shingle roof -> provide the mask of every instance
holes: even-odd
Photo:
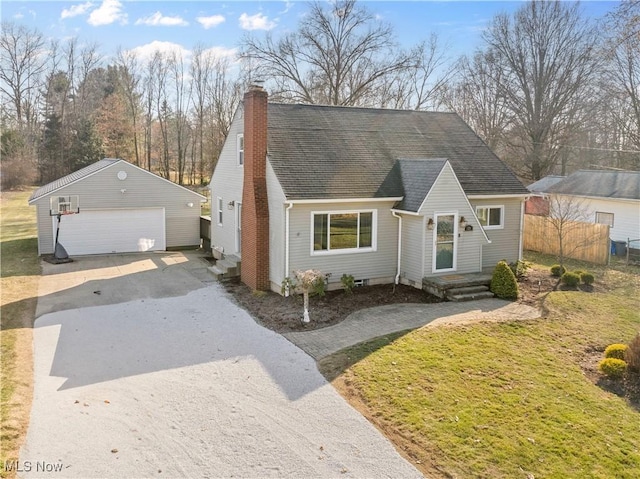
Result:
[[[580,170],[573,173],[560,182],[548,188],[547,192],[551,193],[568,194],[582,196],[627,199],[640,199],[640,171],[613,171],[591,170]]]
[[[527,186],[527,188],[530,192],[539,193],[544,193],[549,188],[565,178],[565,176],[561,176],[549,175]]]
[[[432,187],[447,161],[446,159],[401,159],[396,162],[376,193],[376,197],[404,197],[393,207],[401,210],[417,212],[426,196]]]
[[[124,161],[120,159],[105,158],[72,173],[40,187],[33,192],[28,201],[30,203],[56,190],[81,179],[105,168],[119,161]]]
[[[268,157],[287,197],[293,199],[365,198],[375,197],[385,179],[398,159],[445,158],[449,160],[466,194],[526,194],[527,190],[509,169],[455,113],[430,112],[268,103]]]

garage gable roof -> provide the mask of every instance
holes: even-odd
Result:
[[[129,163],[122,159],[112,158],[105,158],[72,173],[60,178],[37,189],[33,192],[28,201],[30,204],[43,197],[47,196],[64,187],[82,180],[119,162],[123,162],[130,166],[138,169],[161,180],[165,181],[176,187],[184,189],[204,200],[207,200],[204,196],[189,189],[165,179],[133,164]]]

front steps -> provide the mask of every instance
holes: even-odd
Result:
[[[472,286],[457,288],[453,288],[446,290],[445,296],[448,300],[456,302],[469,301],[478,299],[493,298],[494,294],[490,291],[488,286],[484,285],[478,285],[476,286]]]
[[[491,280],[491,274],[481,273],[472,273],[470,274],[455,274],[424,278],[422,288],[429,293],[446,300],[457,302],[489,298],[495,297],[493,293],[489,291],[489,287]]]
[[[241,267],[241,259],[234,255],[229,255],[216,261],[215,265],[208,268],[208,269],[218,281],[228,281],[240,277]]]

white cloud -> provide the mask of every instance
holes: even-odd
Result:
[[[243,12],[239,18],[239,23],[241,28],[245,30],[269,30],[275,27],[276,25],[275,21],[270,21],[267,16],[260,13],[250,16]]]
[[[122,11],[122,3],[118,0],[103,0],[102,4],[96,9],[92,11],[88,19],[88,23],[93,26],[108,25],[118,21],[122,24],[127,24],[127,14]]]
[[[61,13],[61,19],[65,19],[85,14],[90,8],[95,5],[91,2],[86,2],[86,3],[74,5],[67,9],[63,9]]]
[[[214,15],[206,17],[196,17],[196,21],[202,25],[204,29],[208,29],[217,26],[225,21],[225,17],[222,15]]]
[[[135,25],[160,26],[188,26],[188,22],[182,18],[178,16],[164,16],[158,11],[152,15],[147,17],[143,17],[139,19],[135,22]]]
[[[156,40],[148,44],[136,47],[130,50],[132,52],[136,55],[136,57],[143,61],[149,61],[157,51],[163,54],[170,54],[174,53],[182,58],[186,58],[190,56],[191,52],[180,45],[175,43]]]
[[[16,13],[13,17],[14,19],[19,20],[23,19],[24,18],[24,14],[23,14],[19,12],[20,13]]]

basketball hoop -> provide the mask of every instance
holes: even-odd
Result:
[[[50,216],[57,216],[73,214],[77,214],[80,212],[79,201],[79,195],[69,195],[65,196],[52,196],[50,199]]]

